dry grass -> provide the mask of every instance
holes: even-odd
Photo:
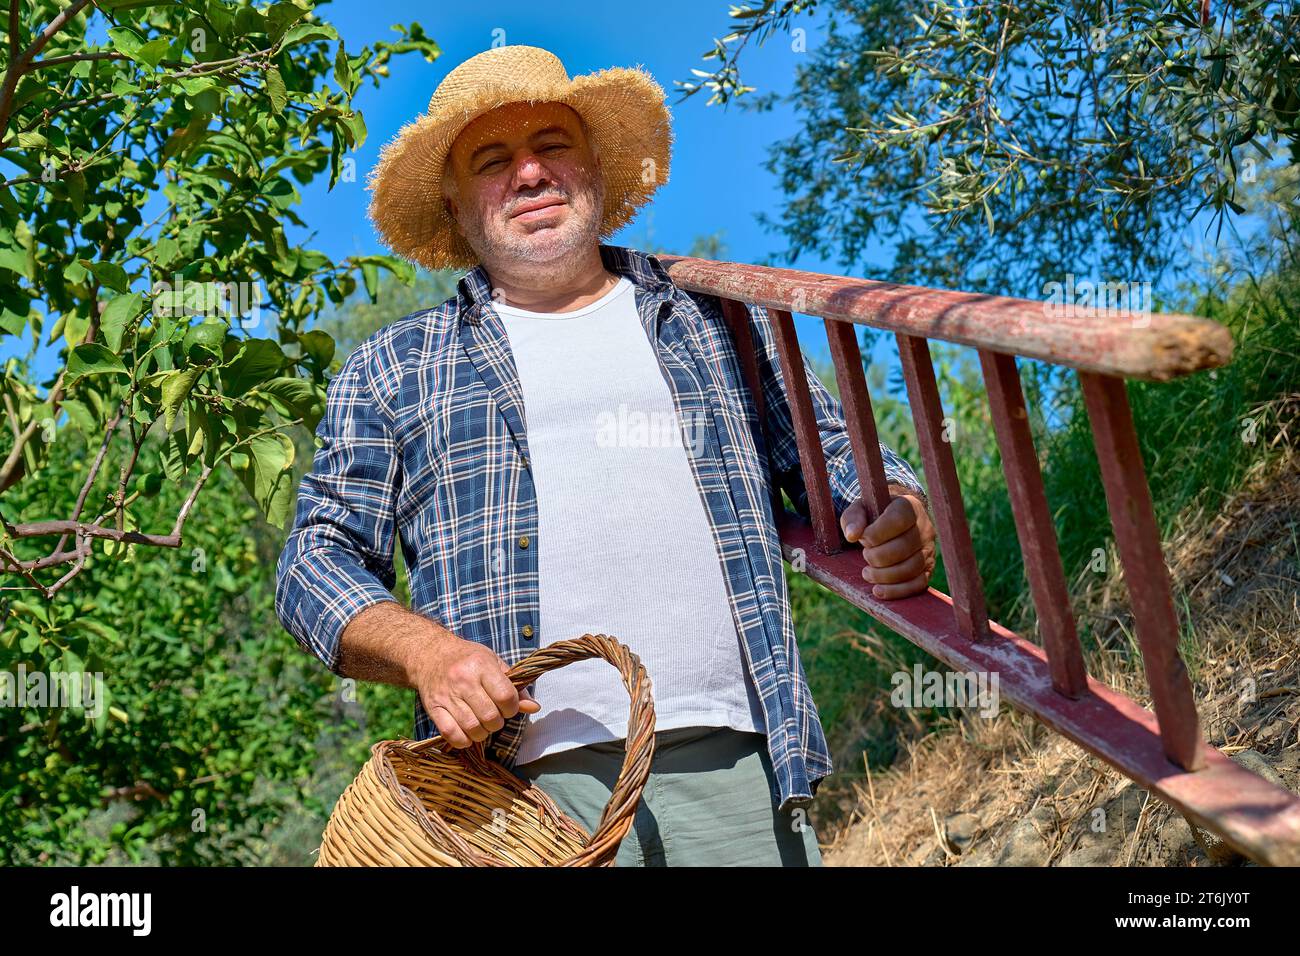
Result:
[[[987,720],[972,711],[908,742],[891,768],[864,768],[868,775],[839,797],[846,819],[822,832],[826,865],[946,865],[993,862],[1015,824],[1028,819],[1048,844],[1047,862],[1055,864],[1072,850],[1094,846],[1111,865],[1206,865],[1209,861],[1176,812],[1076,745],[1024,715],[1007,709]],[[1277,452],[1250,472],[1237,495],[1215,514],[1186,514],[1164,549],[1184,627],[1183,644],[1206,737],[1227,754],[1256,749],[1294,790],[1300,774],[1300,454],[1283,431]],[[1111,574],[1074,582],[1076,616],[1103,637],[1087,661],[1090,673],[1149,707],[1150,702],[1132,638],[1133,627],[1123,583],[1112,555]],[[1090,826],[1100,807],[1106,813],[1107,837],[1099,839]]]

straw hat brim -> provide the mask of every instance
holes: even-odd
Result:
[[[581,114],[597,151],[606,188],[600,235],[606,239],[632,219],[638,209],[668,180],[672,133],[664,91],[648,73],[638,68],[614,67],[561,82],[520,82],[505,78],[479,83],[469,94],[406,125],[384,148],[368,180],[372,195],[368,213],[382,241],[397,255],[430,269],[471,269],[480,261],[443,206],[442,179],[446,158],[457,135],[478,116],[511,102],[560,102]]]

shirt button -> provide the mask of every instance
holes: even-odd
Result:
[[[533,627],[529,624],[527,624],[522,627],[521,632],[524,638],[529,639],[533,636]]]
[[[526,549],[529,545],[529,539],[527,535],[519,537],[518,544],[521,549]]]

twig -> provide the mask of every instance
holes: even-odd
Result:
[[[131,60],[127,55],[115,52],[94,52],[87,53],[63,55],[32,62],[29,70],[34,71],[46,67],[69,62],[100,60]]]
[[[0,89],[0,132],[7,131],[13,105],[13,97],[19,80],[29,69],[36,56],[63,27],[94,0],[75,0],[70,6],[58,14],[35,39],[26,51],[16,56],[11,54],[11,60]],[[18,0],[10,0],[11,51],[15,49],[18,17],[17,8]]]

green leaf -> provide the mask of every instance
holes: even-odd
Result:
[[[101,699],[96,701],[96,712],[90,716],[97,736],[102,737],[104,733],[109,714],[109,707],[110,691],[106,681],[100,689]]]
[[[80,264],[89,270],[99,281],[103,285],[117,292],[125,294],[129,291],[128,277],[122,267],[112,262],[94,262],[84,259],[79,259]]]
[[[204,457],[205,464],[211,465],[216,452],[217,437],[214,431],[214,424],[201,403],[197,403],[188,410],[187,423],[187,431],[189,438],[186,454],[187,461],[194,458],[206,447],[207,453]]]
[[[179,253],[179,246],[175,239],[168,237],[162,237],[156,243],[153,257],[155,265],[164,267],[172,262]]]
[[[331,139],[330,158],[330,170],[329,189],[332,190],[338,181],[342,166],[343,138],[340,134],[337,125],[330,130]]]
[[[140,47],[132,57],[152,70],[156,68],[168,50],[171,41],[165,37],[157,37]]]
[[[73,399],[65,399],[61,404],[62,409],[67,412],[70,423],[85,435],[89,436],[98,430],[98,423],[88,407],[83,402]]]
[[[294,444],[286,435],[277,432],[253,437],[246,446],[250,463],[242,476],[245,484],[270,524],[282,529],[288,517],[293,489]]]
[[[28,277],[26,252],[22,248],[10,245],[0,249],[0,269],[6,269],[24,277]]]
[[[239,396],[252,388],[278,375],[286,360],[283,352],[278,343],[270,339],[250,339],[245,344],[238,357],[226,368],[222,369],[223,389],[226,395]]]
[[[338,40],[338,35],[334,28],[328,25],[320,23],[312,23],[296,25],[285,34],[281,48],[286,49],[294,45],[316,39]]]
[[[162,156],[164,160],[183,153],[208,132],[208,125],[211,118],[208,114],[197,112],[192,115],[188,124],[184,127],[173,132],[164,143],[162,151]]]
[[[67,174],[63,179],[69,195],[69,199],[77,213],[81,214],[85,209],[85,195],[86,181],[84,173],[78,170]]]
[[[362,267],[362,273],[365,287],[368,295],[372,303],[378,303],[378,268],[376,264],[372,262],[363,262]]]
[[[63,337],[67,344],[69,349],[73,349],[81,344],[89,328],[89,319],[78,312],[74,311],[63,316]]]
[[[165,476],[173,482],[179,482],[184,478],[187,470],[183,447],[181,447],[181,435],[175,432],[164,444],[160,454],[160,459]]]
[[[327,369],[333,358],[336,346],[333,338],[327,333],[321,330],[312,330],[297,336],[304,353],[311,357],[319,369]]]
[[[135,60],[137,54],[145,44],[144,39],[135,31],[127,27],[112,27],[107,32],[108,36],[115,51]]]
[[[188,99],[193,109],[197,112],[205,114],[214,114],[220,109],[222,94],[220,88],[215,85],[211,85],[197,93],[189,94]]]
[[[66,384],[70,386],[83,377],[98,374],[115,374],[127,377],[129,373],[118,356],[98,343],[89,343],[76,346],[68,360],[66,374]]]
[[[266,12],[266,18],[268,22],[268,36],[273,43],[278,42],[283,36],[286,30],[300,19],[306,12],[303,8],[286,0],[282,0],[271,5]]]
[[[290,182],[282,177],[278,177],[263,184],[261,191],[271,202],[276,207],[283,210],[288,208],[300,199],[300,195]]]
[[[267,21],[260,12],[246,6],[238,8],[235,12],[235,20],[234,25],[236,33],[244,35],[263,33],[267,32]]]
[[[103,310],[100,320],[100,326],[109,349],[115,353],[120,353],[123,335],[127,324],[136,318],[140,311],[143,297],[137,292],[128,295],[115,297]]]
[[[0,327],[15,335],[21,334],[32,312],[30,295],[26,292],[13,285],[0,284]]]
[[[346,90],[349,88],[352,78],[352,72],[349,60],[345,52],[344,45],[340,43],[335,57],[333,74],[336,81],[340,87]]]
[[[311,382],[305,379],[289,377],[279,377],[263,383],[257,387],[256,391],[270,398],[274,406],[284,415],[290,418],[306,418],[310,416],[312,407],[318,400],[320,396]]]
[[[344,122],[351,135],[351,144],[353,148],[362,145],[365,141],[367,137],[367,131],[362,113],[358,111],[344,118]]]
[[[272,67],[266,71],[265,86],[271,102],[272,108],[276,114],[281,114],[288,100],[287,90],[278,67]]]
[[[20,314],[4,307],[0,312],[0,329],[11,335],[21,335],[26,325],[28,318],[27,314]]]
[[[199,367],[191,367],[183,370],[169,372],[163,379],[161,389],[162,401],[161,406],[164,413],[164,426],[170,432],[177,412],[181,404],[186,400],[203,369]]]

